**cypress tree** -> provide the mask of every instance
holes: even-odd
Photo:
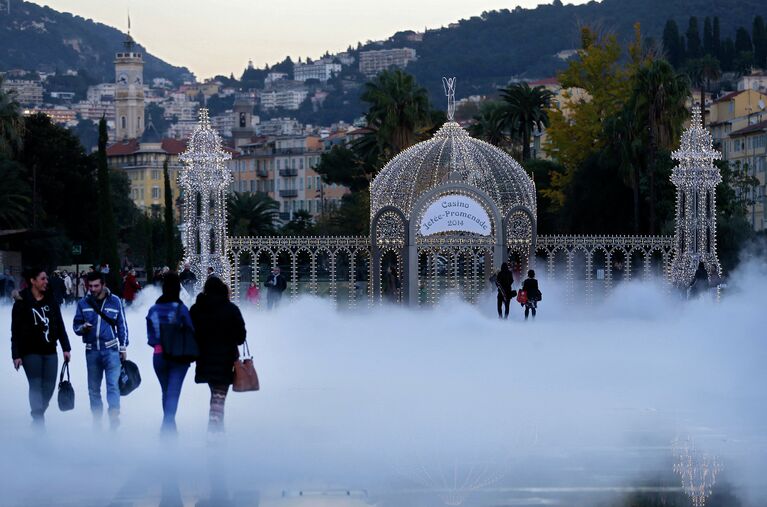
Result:
[[[723,71],[730,71],[734,70],[735,50],[735,45],[733,40],[730,36],[723,41],[720,50],[720,57],[719,57]]]
[[[764,20],[761,16],[755,16],[753,24],[752,36],[754,51],[754,62],[756,66],[764,69],[767,65],[767,31]]]
[[[144,214],[143,221],[144,219],[144,232],[146,240],[145,265],[145,269],[148,281],[152,280],[154,271],[154,244],[152,219]]]
[[[118,253],[117,233],[112,204],[109,171],[107,163],[106,148],[108,138],[106,121],[103,116],[99,124],[99,131],[97,161],[97,178],[98,198],[97,202],[98,218],[98,254],[100,263],[109,263],[110,271],[107,277],[107,283],[111,290],[116,291],[119,285],[119,273],[120,265]]]
[[[711,20],[707,15],[704,20],[703,35],[703,55],[714,55],[713,46],[713,29]]]
[[[686,53],[687,59],[691,59],[700,58],[702,55],[702,50],[697,18],[693,15],[689,20],[688,30],[686,34],[687,42],[687,51]]]
[[[719,59],[721,58],[721,43],[720,24],[719,17],[715,16],[713,19],[712,36],[713,40],[712,42],[713,52],[713,56]]]
[[[163,165],[164,183],[164,220],[165,232],[166,254],[166,265],[175,271],[177,261],[175,249],[175,231],[172,190],[171,185],[168,166],[168,159],[166,158]]]
[[[735,50],[738,55],[741,53],[749,53],[753,52],[753,46],[751,38],[748,32],[745,28],[741,27],[736,30]]]
[[[673,66],[677,68],[681,65],[683,58],[683,52],[681,47],[680,49],[680,36],[677,24],[674,20],[668,20],[665,26],[663,34],[663,44],[667,59]]]

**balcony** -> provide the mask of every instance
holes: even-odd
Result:
[[[281,189],[279,192],[280,197],[285,198],[293,198],[297,197],[298,193],[298,189]]]
[[[259,177],[268,177],[269,175],[268,169],[264,167],[260,167],[256,169],[256,175]]]
[[[280,220],[284,222],[290,221],[291,219],[291,213],[289,212],[280,212],[279,215]]]
[[[298,174],[298,170],[294,168],[284,168],[279,170],[279,175],[283,177],[296,177]]]

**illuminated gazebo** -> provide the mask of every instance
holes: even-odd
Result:
[[[534,183],[525,171],[510,155],[490,144],[471,137],[460,125],[453,121],[451,108],[449,119],[431,139],[417,144],[399,154],[383,167],[371,184],[371,226],[372,272],[374,297],[384,297],[386,271],[393,267],[402,281],[401,299],[411,305],[434,301],[445,291],[455,290],[471,301],[483,288],[486,278],[511,255],[516,254],[523,266],[534,256],[536,236],[536,192]]]

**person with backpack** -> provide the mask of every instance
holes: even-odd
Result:
[[[71,355],[71,348],[59,307],[48,288],[49,281],[46,272],[40,268],[30,268],[23,273],[28,286],[17,295],[12,309],[11,326],[11,342],[13,365],[16,370],[23,366],[29,385],[28,396],[33,424],[38,427],[44,427],[44,415],[55,389],[58,371],[57,342],[61,344],[64,362],[69,363]]]
[[[101,393],[102,378],[106,380],[106,395],[111,429],[115,429],[119,426],[120,404],[119,378],[121,369],[121,362],[127,359],[127,347],[129,343],[128,328],[121,299],[109,291],[104,282],[105,274],[96,270],[87,274],[88,294],[78,302],[73,323],[75,333],[81,336],[85,345],[89,398],[95,426],[100,426],[103,409]]]
[[[516,295],[512,288],[513,280],[513,275],[506,262],[501,263],[501,269],[495,277],[495,282],[497,289],[497,307],[498,317],[506,319],[508,318],[510,302],[512,297]],[[502,314],[502,310],[506,311]]]
[[[195,331],[195,335],[199,348],[199,356],[196,362],[195,383],[208,383],[211,393],[208,431],[214,433],[223,431],[224,406],[229,387],[234,382],[234,364],[239,358],[238,346],[245,342],[246,334],[245,324],[239,309],[235,304],[229,301],[229,288],[220,278],[214,276],[207,279],[203,288],[203,292],[198,295],[195,304],[191,307],[190,312]]]
[[[146,317],[148,345],[154,349],[153,366],[162,390],[163,421],[161,428],[161,433],[175,434],[177,430],[175,419],[182,387],[188,369],[193,357],[174,356],[172,351],[162,349],[165,343],[167,348],[170,341],[178,338],[178,333],[187,331],[193,340],[194,327],[189,311],[180,298],[181,285],[180,276],[173,272],[169,272],[163,279],[162,294],[148,312]]]
[[[535,277],[535,273],[532,269],[527,272],[528,277],[524,282],[518,296],[518,301],[525,309],[524,315],[527,321],[528,318],[531,312],[534,319],[537,312],[537,303],[542,300],[542,294],[539,288],[537,279]]]

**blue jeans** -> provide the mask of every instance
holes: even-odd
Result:
[[[102,414],[103,406],[101,395],[101,390],[102,378],[106,378],[106,396],[109,410],[119,412],[120,406],[120,395],[118,382],[121,366],[119,350],[116,348],[96,350],[98,349],[86,350],[86,359],[88,382],[88,387],[91,410],[95,414]]]
[[[163,417],[162,430],[175,431],[176,427],[175,419],[181,391],[185,376],[189,367],[189,363],[182,363],[173,361],[166,359],[160,352],[153,355],[153,363],[154,369],[161,386],[162,394]]]

